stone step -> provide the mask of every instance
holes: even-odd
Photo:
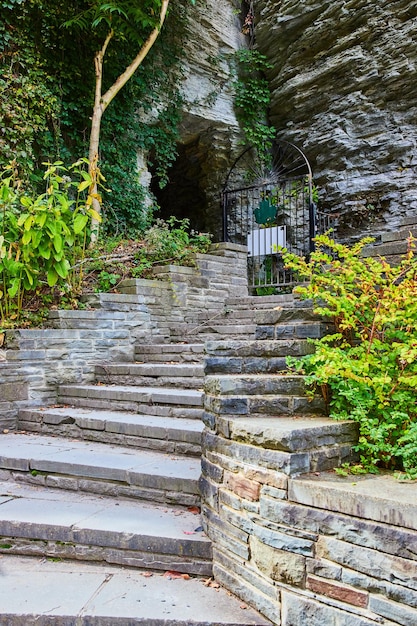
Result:
[[[151,386],[174,387],[201,389],[204,383],[204,368],[202,363],[180,363],[176,364],[154,363],[112,363],[104,365],[97,365],[95,368],[95,375],[96,381],[107,384],[146,386]]]
[[[254,334],[256,329],[256,323],[232,324],[227,322],[229,321],[221,322],[214,320],[214,321],[206,324],[196,325],[178,324],[175,328],[171,330],[171,335],[175,340],[175,337],[184,337],[194,335],[201,337],[205,336],[209,334],[214,336],[218,335],[226,337],[235,336],[250,336]]]
[[[134,624],[152,626],[271,626],[271,623],[221,588],[211,587],[199,578],[186,578],[167,575],[108,565],[60,562],[43,559],[15,556],[2,557],[0,602],[3,626],[130,626]]]
[[[257,325],[274,325],[284,323],[319,323],[327,320],[313,312],[313,307],[309,306],[302,308],[291,308],[278,306],[272,309],[267,309],[256,311],[254,313],[254,319]]]
[[[307,395],[303,376],[272,374],[238,374],[234,375],[216,374],[206,375],[205,382],[205,396],[204,401],[205,413],[202,417],[211,428],[211,422],[207,420],[207,413],[228,416],[234,415],[238,416],[251,415],[256,416],[263,415],[280,416],[314,414],[322,415],[326,413],[326,408],[323,398],[319,396],[312,398]]]
[[[283,374],[246,374],[218,375],[212,374],[205,377],[205,390],[207,394],[220,394],[223,396],[237,396],[242,397],[256,395],[302,396],[306,394],[306,389],[304,376]]]
[[[242,445],[252,451],[253,461],[257,457],[264,457],[269,459],[268,463],[277,470],[281,465],[286,466],[290,474],[311,471],[325,471],[353,459],[352,448],[357,442],[358,428],[356,423],[349,421],[336,421],[326,417],[315,415],[313,416],[282,416],[278,417],[266,416],[248,417],[236,416],[216,416],[215,424],[211,424],[218,432],[227,433],[229,446]],[[210,478],[211,467],[204,460],[203,465],[203,476]],[[211,437],[206,432],[204,437]],[[226,462],[224,469],[229,469]],[[216,439],[220,446],[220,439]],[[229,450],[229,455],[234,452]]]
[[[163,344],[135,344],[135,357],[136,361],[163,363],[171,363],[175,362],[182,363],[201,363],[204,358],[204,343],[169,343]]]
[[[59,408],[21,410],[18,419],[18,429],[27,431],[53,435],[68,436],[74,438],[136,448],[144,448],[172,453],[199,456],[201,452],[201,435],[203,427],[202,421],[194,419],[161,417],[124,412],[97,410],[92,409],[63,407]]]
[[[268,367],[275,368],[275,360],[284,358],[287,356],[302,356],[314,352],[314,347],[305,339],[289,338],[291,339],[266,340],[238,340],[234,339],[219,341],[211,341],[206,344],[205,372],[209,373],[217,364],[223,368],[228,363],[230,367],[240,367],[242,372],[251,373],[251,367],[256,371],[268,371]],[[228,373],[241,373],[231,371]],[[260,365],[262,369],[258,369]]]
[[[372,245],[366,246],[362,252],[362,257],[377,257],[381,256],[388,257],[398,257],[407,253],[408,249],[408,244],[406,238],[399,241],[393,241],[376,245]]]
[[[233,297],[227,299],[225,306],[230,309],[236,310],[253,309],[271,308],[274,306],[287,304],[292,306],[295,300],[295,299],[293,294],[275,294],[277,295],[263,296],[255,296]]]
[[[189,457],[169,455],[157,451],[139,450],[106,444],[23,433],[13,433],[0,436],[0,469],[2,478],[48,487],[119,497],[126,497],[136,499],[147,499],[154,502],[191,506],[199,503],[198,479],[200,474],[200,459]]]
[[[300,339],[319,339],[333,330],[334,326],[330,323],[316,321],[306,322],[293,321],[289,322],[279,322],[276,324],[271,324],[257,325],[254,339],[260,340],[269,339],[269,340]]]
[[[337,421],[327,417],[315,416],[316,417],[256,418],[241,418],[220,420],[228,425],[230,439],[269,449],[280,450],[288,452],[303,452],[309,450],[315,450],[323,446],[332,446],[340,443],[352,445],[357,442],[358,432],[358,424],[352,421]]]
[[[411,233],[412,237],[417,237],[417,223],[409,226],[409,228],[385,233],[382,233],[381,237],[381,241],[383,244],[392,242],[397,241],[406,241]]]
[[[201,530],[201,518],[185,508],[160,506],[148,503],[101,497],[77,492],[70,492],[0,481],[0,553],[102,562],[154,570],[173,570],[190,574],[211,575],[211,543]]]
[[[87,408],[110,409],[114,410],[131,411],[152,415],[158,415],[166,417],[182,417],[199,419],[201,415],[201,408],[203,404],[203,392],[198,390],[157,387],[139,387],[115,385],[99,385],[64,385],[59,387],[58,392],[59,403],[67,405],[80,406]]]
[[[316,397],[311,400],[305,396],[272,394],[268,395],[256,395],[218,396],[207,394],[205,397],[205,411],[202,417],[208,427],[212,428],[212,415],[220,415],[228,417],[249,416],[258,417],[264,415],[269,415],[274,417],[314,415],[326,415],[326,409],[325,404],[322,398]]]

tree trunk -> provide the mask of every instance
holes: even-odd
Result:
[[[92,177],[93,182],[90,188],[90,192],[93,197],[93,207],[98,214],[101,215],[101,210],[99,196],[97,188],[97,165],[99,158],[100,129],[102,116],[107,107],[120,90],[133,75],[145,58],[155,42],[158,36],[165,19],[170,0],[162,0],[159,23],[153,30],[130,65],[125,70],[116,80],[103,96],[102,93],[102,83],[103,61],[106,50],[109,43],[114,34],[112,29],[108,34],[102,48],[95,56],[95,72],[96,78],[94,106],[93,111],[89,150],[89,172]],[[91,233],[90,246],[94,244],[97,240],[99,232],[99,221],[93,217],[91,227]]]
[[[103,63],[104,56],[108,45],[113,35],[112,29],[108,34],[101,50],[96,53],[94,61],[95,65],[95,95],[90,136],[89,151],[89,173],[93,181],[90,188],[90,193],[93,198],[92,207],[101,216],[101,207],[98,194],[97,181],[97,164],[99,156],[99,148],[101,121],[105,108],[102,102],[102,85]],[[94,244],[97,240],[99,232],[99,221],[93,217],[91,224],[91,231],[90,246]]]

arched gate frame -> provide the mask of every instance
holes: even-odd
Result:
[[[276,140],[267,154],[261,158],[253,147],[249,147],[237,158],[228,174],[222,193],[223,217],[223,240],[248,246],[248,261],[249,283],[253,291],[261,293],[267,288],[277,288],[282,290],[296,284],[295,278],[290,271],[284,268],[279,247],[284,247],[290,251],[303,256],[308,256],[314,248],[313,239],[318,231],[323,232],[331,226],[328,216],[318,214],[314,196],[311,167],[304,153],[296,145],[283,141]]]

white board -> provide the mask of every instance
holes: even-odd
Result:
[[[247,243],[249,256],[265,256],[276,252],[275,246],[279,246],[286,247],[286,226],[274,226],[270,227],[257,229],[248,234],[248,238]]]

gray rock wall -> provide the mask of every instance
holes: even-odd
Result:
[[[163,211],[181,217],[191,218],[193,228],[214,233],[218,241],[221,234],[221,212],[220,193],[230,167],[236,157],[242,150],[242,135],[234,110],[234,95],[232,86],[231,57],[236,50],[245,45],[245,36],[241,34],[240,13],[241,2],[237,0],[199,0],[194,7],[189,9],[189,20],[184,46],[184,78],[181,89],[184,100],[183,118],[180,128],[180,145],[179,158],[170,173],[170,182],[159,198]]]
[[[416,75],[417,53],[417,3],[413,0],[393,0],[368,2],[364,0],[259,0],[255,5],[257,13],[256,41],[259,48],[266,55],[273,66],[268,75],[272,92],[271,121],[282,137],[303,147],[313,167],[315,180],[319,188],[323,207],[340,215],[338,233],[340,237],[350,237],[396,229],[401,218],[417,210],[416,146],[417,140],[417,86]]]

